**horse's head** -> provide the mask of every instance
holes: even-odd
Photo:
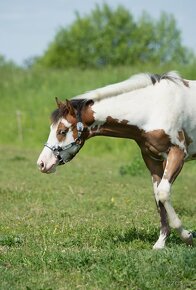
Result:
[[[66,100],[65,104],[56,98],[58,108],[52,113],[52,123],[50,127],[50,133],[46,144],[38,159],[37,163],[41,172],[46,173],[52,173],[56,171],[56,166],[64,164],[72,159],[76,155],[83,145],[85,141],[86,130],[84,128],[81,115],[81,104],[79,108],[75,107],[71,101]]]

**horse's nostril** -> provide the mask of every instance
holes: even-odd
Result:
[[[45,166],[44,162],[42,160],[39,164],[39,167],[41,171],[44,170]]]

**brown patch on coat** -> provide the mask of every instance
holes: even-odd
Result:
[[[185,142],[185,138],[184,131],[182,130],[180,131],[178,131],[178,140],[181,142]]]
[[[188,135],[185,130],[183,130],[185,138],[185,140],[188,147],[193,141]]]
[[[169,149],[170,149],[171,145],[170,137],[166,134],[164,130],[160,129],[159,130],[155,130],[148,132],[143,132],[143,137],[140,144],[139,145],[144,155],[145,154],[146,154],[158,160],[162,160],[163,159],[162,154],[164,153],[168,153]]]
[[[110,116],[108,116],[105,123],[103,125],[99,126],[98,125],[95,132],[93,127],[92,132],[92,136],[99,135],[112,137],[123,138],[133,139],[137,141],[138,137],[140,139],[141,134],[142,130],[140,130],[137,126],[131,125],[129,125],[127,120],[124,120],[120,121],[117,119],[113,118]]]
[[[180,130],[178,133],[178,140],[183,143],[187,151],[187,148],[193,141],[188,135],[185,130]]]
[[[183,84],[187,87],[189,87],[189,82],[186,80],[182,79]]]

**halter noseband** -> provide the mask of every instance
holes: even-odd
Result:
[[[62,165],[71,160],[76,154],[80,149],[82,145],[81,146],[82,141],[81,136],[84,129],[84,126],[81,119],[81,115],[79,111],[77,110],[76,118],[77,120],[76,129],[77,127],[77,138],[71,143],[62,147],[63,146],[55,145],[50,145],[49,143],[45,143],[44,146],[50,149],[58,160],[59,161],[58,165]]]

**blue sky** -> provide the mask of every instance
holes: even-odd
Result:
[[[22,64],[24,60],[37,55],[41,55],[53,39],[59,27],[66,26],[72,23],[75,17],[75,11],[79,11],[81,15],[89,13],[95,5],[95,3],[101,4],[103,2],[108,4],[114,8],[120,4],[129,9],[136,18],[140,16],[143,11],[147,11],[153,18],[158,18],[162,10],[174,15],[177,21],[178,26],[182,32],[182,39],[184,44],[193,49],[196,53],[196,38],[195,34],[196,22],[196,18],[195,14],[196,10],[196,0],[104,0],[32,0],[0,0],[0,54],[4,55],[8,59],[13,59],[17,64]]]

